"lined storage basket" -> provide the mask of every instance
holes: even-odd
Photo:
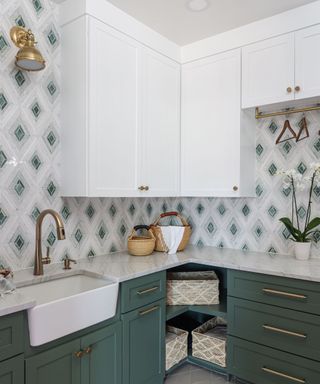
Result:
[[[150,230],[150,227],[145,225],[138,225],[133,228],[133,229],[128,239],[128,251],[131,255],[136,256],[147,256],[151,254],[154,250],[155,246],[155,238],[153,234]],[[137,236],[137,231],[142,229],[146,230],[149,234],[146,236]]]
[[[168,252],[168,248],[165,242],[162,234],[161,225],[159,225],[161,219],[167,217],[174,216],[179,218],[184,228],[184,233],[182,239],[178,248],[177,251],[183,251],[187,245],[190,239],[192,230],[186,219],[185,219],[177,212],[168,212],[166,213],[162,213],[156,221],[150,227],[156,239],[156,243],[155,248],[156,251],[164,252]]]
[[[166,372],[172,367],[177,364],[188,356],[188,332],[184,330],[170,326],[167,326],[166,337]]]
[[[219,304],[219,279],[214,271],[201,271],[197,272],[169,272],[167,278],[167,305],[208,305]]]
[[[222,367],[226,367],[226,350],[227,328],[227,324],[225,320],[216,316],[215,318],[211,319],[192,331],[192,355],[197,358],[211,362]]]

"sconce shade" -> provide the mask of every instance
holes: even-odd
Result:
[[[41,54],[39,50],[35,48],[35,44],[36,44],[33,33],[29,30],[19,27],[13,27],[10,32],[10,35],[12,40],[18,48],[20,48],[16,56],[16,61],[15,63],[17,67],[23,70],[30,71],[39,71],[45,68],[45,61]]]

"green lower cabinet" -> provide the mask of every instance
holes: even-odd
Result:
[[[122,366],[122,352],[121,323],[117,321],[117,323],[95,332],[81,338],[81,351],[89,351],[81,358],[81,384],[121,384]]]
[[[15,357],[0,363],[0,384],[24,384],[24,359],[23,354],[19,356]]]
[[[80,384],[80,369],[81,359],[75,356],[75,352],[80,351],[80,340],[78,339],[41,353],[27,359],[26,362],[26,384]]]
[[[123,384],[162,384],[164,379],[165,347],[165,300],[161,300],[138,309],[122,315],[123,325]]]

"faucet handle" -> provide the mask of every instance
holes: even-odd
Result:
[[[46,257],[44,258],[42,258],[42,263],[45,264],[49,264],[51,263],[50,252],[50,247],[48,246],[45,248],[47,249],[46,253]]]
[[[73,259],[69,258],[69,256],[67,255],[62,259],[64,263],[64,265],[63,269],[66,270],[70,270],[71,268],[70,263],[71,265],[71,262],[75,264],[77,264],[77,261]]]

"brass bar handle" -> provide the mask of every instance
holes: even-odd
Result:
[[[270,331],[279,333],[284,334],[290,336],[292,336],[305,339],[307,338],[307,335],[305,334],[300,333],[291,331],[281,328],[275,327],[268,325],[264,324],[266,325],[261,326],[265,329]]]
[[[81,350],[74,353],[74,354],[76,358],[82,358],[84,355],[84,351]]]
[[[268,288],[264,288],[261,290],[265,293],[273,295],[280,296],[288,298],[295,299],[306,300],[307,298],[307,296],[300,294],[296,294],[282,291],[270,289]]]
[[[90,346],[84,349],[84,354],[88,354],[87,355],[92,353],[92,347]]]
[[[159,309],[159,306],[157,306],[159,305],[155,306],[146,310],[143,311],[139,311],[139,315],[142,316],[146,315],[155,311]]]
[[[141,291],[137,291],[138,296],[139,295],[142,295],[150,293],[155,291],[159,289],[159,286],[154,286],[154,287],[146,289]]]
[[[263,371],[276,376],[280,377],[285,378],[294,382],[297,383],[305,384],[307,380],[299,378],[289,375],[286,374],[272,369],[266,367],[262,367],[262,369]]]

